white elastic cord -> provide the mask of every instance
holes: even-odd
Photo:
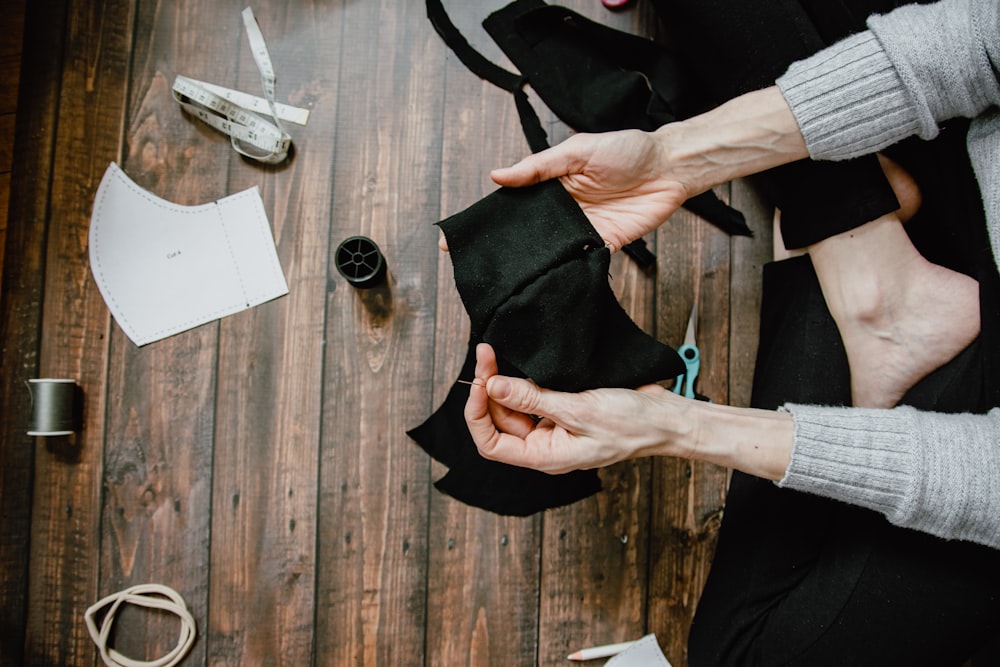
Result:
[[[114,594],[107,596],[86,610],[84,618],[91,637],[97,646],[102,659],[107,667],[173,667],[183,659],[192,646],[196,636],[196,624],[183,599],[177,592],[168,586],[157,584],[139,584]],[[117,611],[124,603],[171,612],[179,617],[181,626],[177,644],[168,654],[152,661],[141,661],[130,658],[111,648],[107,644],[114,622]],[[99,629],[96,623],[96,615],[108,605]]]

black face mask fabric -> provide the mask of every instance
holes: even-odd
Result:
[[[678,118],[692,116],[703,110],[691,93],[691,85],[671,54],[656,42],[607,27],[560,6],[548,5],[541,0],[518,0],[486,17],[482,25],[553,113],[571,127],[590,132],[603,132],[629,128],[651,131]]]
[[[620,307],[608,283],[610,253],[575,201],[556,180],[525,188],[501,188],[462,212],[439,223],[450,248],[457,289],[470,316],[473,334],[494,346],[497,353],[541,385],[555,390],[575,392],[598,387],[632,387],[672,377],[684,371],[683,363],[675,351],[644,334]]]
[[[597,387],[633,387],[675,377],[685,370],[678,353],[645,334],[620,307],[608,283],[609,252],[575,201],[556,180],[525,188],[501,188],[463,211],[439,223],[448,241],[457,287],[471,321],[471,341],[461,378],[473,380],[475,345],[482,340],[493,345],[503,374],[528,377],[547,388],[574,392]],[[459,500],[501,514],[525,515],[578,500],[601,489],[596,471],[581,471],[555,476],[483,460],[468,433],[462,412],[469,388],[456,381],[443,405],[423,424],[408,433],[429,454],[451,469],[435,486]]]

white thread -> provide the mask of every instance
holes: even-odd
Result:
[[[140,584],[106,597],[87,609],[85,613],[85,621],[91,637],[98,648],[101,657],[107,667],[173,667],[183,659],[192,646],[196,636],[196,624],[183,599],[177,592],[168,586],[157,584]],[[124,604],[131,604],[170,612],[180,617],[181,627],[177,644],[169,653],[152,661],[141,661],[130,658],[111,648],[107,644],[117,611]],[[99,629],[96,623],[96,615],[109,604],[110,606],[103,618]]]
[[[252,159],[271,164],[284,162],[291,144],[291,138],[282,125],[283,120],[305,125],[308,120],[308,110],[275,103],[275,80],[274,70],[262,34],[251,9],[247,7],[241,14],[254,59],[261,76],[264,99],[179,75],[175,79],[172,90],[175,100],[187,111],[215,129],[229,135],[234,150]],[[272,122],[264,116],[274,118]]]

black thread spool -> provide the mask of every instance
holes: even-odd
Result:
[[[352,236],[341,242],[335,253],[335,262],[339,273],[354,287],[360,289],[366,289],[378,286],[385,280],[387,269],[385,259],[375,242],[365,236]]]
[[[28,387],[31,395],[32,409],[27,435],[52,437],[73,435],[79,429],[80,417],[77,398],[79,390],[74,379],[28,379]]]

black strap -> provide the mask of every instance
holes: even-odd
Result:
[[[513,94],[516,106],[524,134],[532,152],[538,152],[549,147],[547,136],[535,111],[524,89],[527,79],[522,75],[505,70],[487,59],[472,47],[451,20],[440,0],[426,0],[427,15],[438,34],[464,65],[479,77]]]
[[[426,0],[427,15],[435,29],[442,39],[455,53],[459,60],[469,68],[475,74],[499,87],[511,92],[518,90],[524,85],[525,79],[521,75],[505,70],[487,59],[472,47],[451,20],[443,6],[440,0]]]

